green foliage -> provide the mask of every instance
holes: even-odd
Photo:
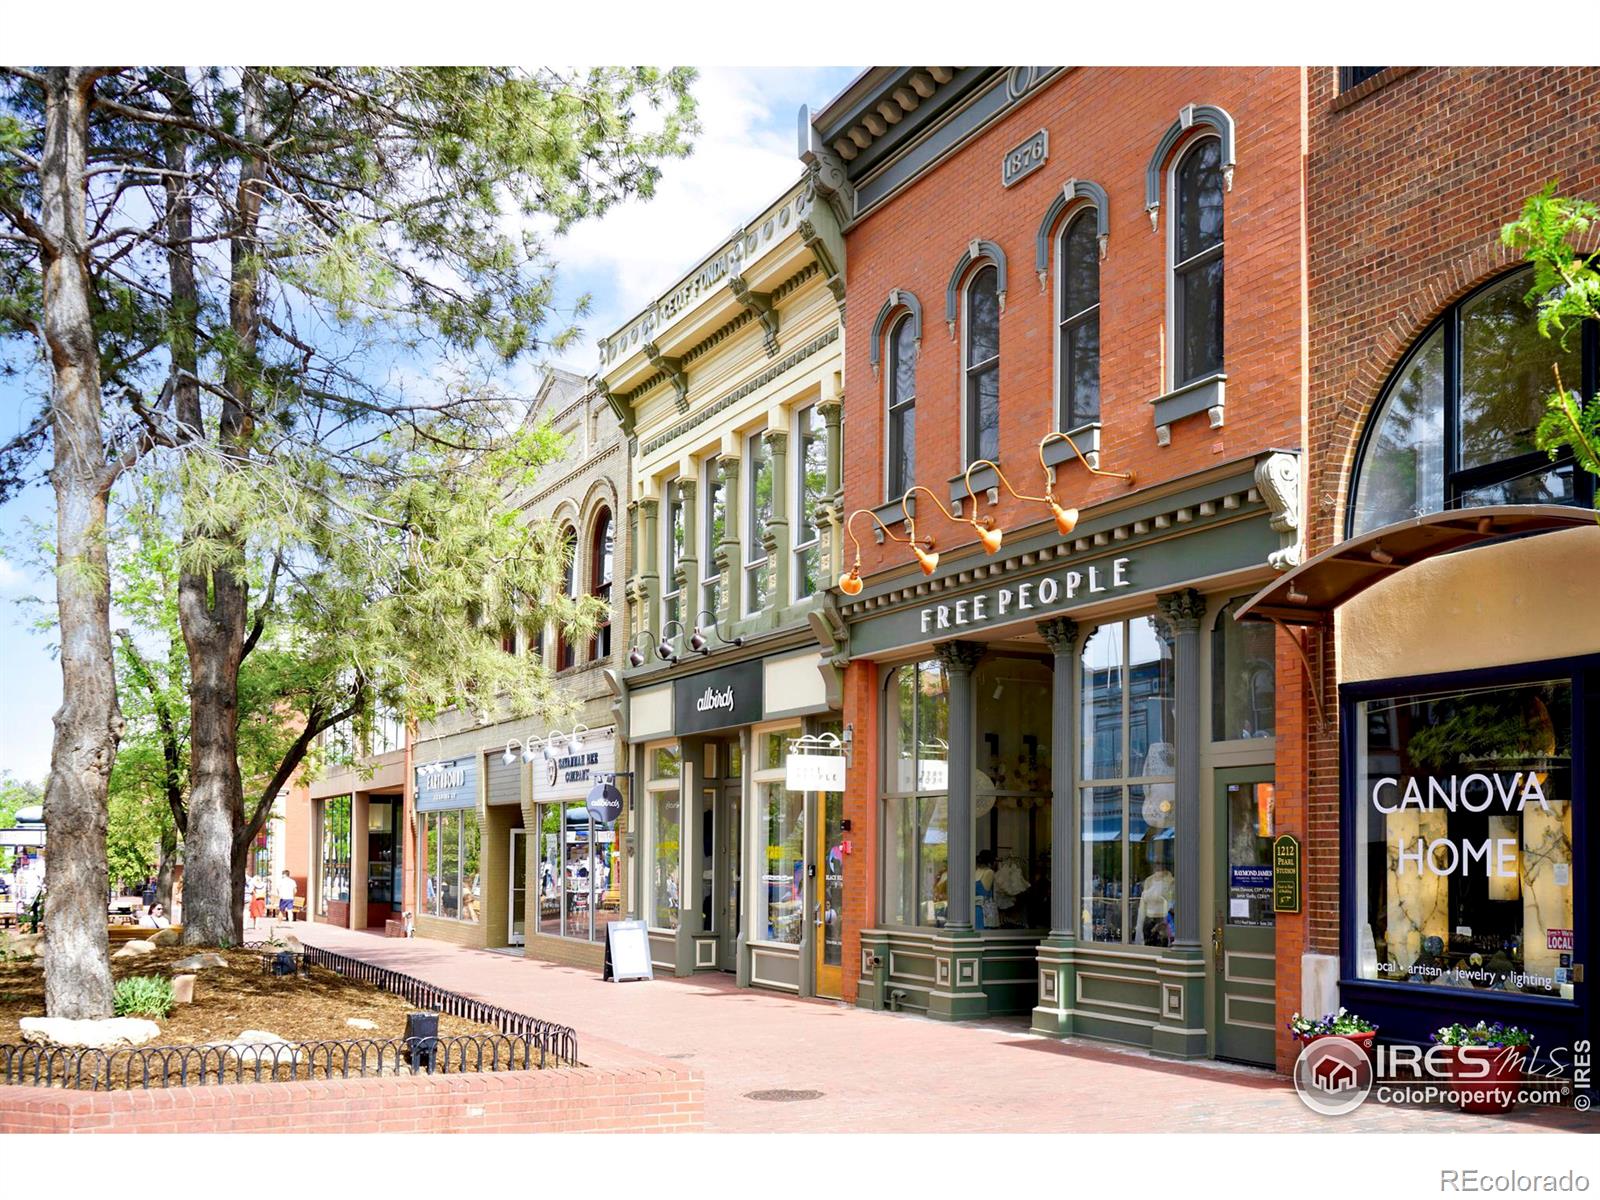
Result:
[[[113,993],[113,1011],[118,1016],[141,1016],[165,1020],[175,1004],[173,983],[165,977],[147,976],[130,976],[116,982]]]
[[[1555,180],[1526,201],[1519,219],[1502,227],[1503,243],[1521,250],[1534,268],[1534,283],[1526,298],[1537,310],[1540,333],[1565,347],[1585,321],[1600,319],[1600,252],[1585,255],[1575,246],[1600,216],[1600,208],[1588,201],[1558,195]],[[1553,458],[1569,448],[1580,468],[1600,476],[1600,404],[1585,405],[1579,392],[1569,389],[1557,370],[1545,411],[1536,430],[1536,444]]]

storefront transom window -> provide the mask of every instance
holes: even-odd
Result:
[[[1568,679],[1364,700],[1356,705],[1356,783],[1348,800],[1355,831],[1356,976],[1415,985],[1573,999],[1574,907],[1579,867],[1574,858],[1573,688]]]

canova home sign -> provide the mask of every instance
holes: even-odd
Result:
[[[1375,811],[1386,815],[1413,809],[1424,812],[1440,809],[1451,812],[1519,814],[1532,803],[1548,814],[1552,810],[1544,789],[1548,772],[1484,772],[1444,777],[1382,776],[1371,783],[1370,798]],[[1396,872],[1402,876],[1410,872],[1445,876],[1477,872],[1512,879],[1520,874],[1518,837],[1486,837],[1480,840],[1440,838],[1430,840],[1401,836],[1396,837]]]
[[[923,607],[920,611],[920,629],[923,634],[1018,620],[1039,610],[1053,610],[1063,602],[1123,589],[1132,586],[1129,576],[1130,557],[1118,557],[1109,562],[1043,576],[943,603]]]

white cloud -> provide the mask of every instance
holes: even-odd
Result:
[[[655,195],[648,202],[629,201],[600,220],[581,224],[551,245],[565,292],[592,291],[594,304],[590,315],[582,321],[583,337],[560,356],[561,365],[586,374],[596,369],[596,340],[616,330],[799,178],[803,168],[796,153],[796,110],[802,101],[817,108],[851,74],[838,69],[704,67],[694,86],[702,128],[689,158],[665,164]]]

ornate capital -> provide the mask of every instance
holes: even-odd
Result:
[[[948,672],[968,674],[975,670],[986,649],[984,643],[957,640],[935,644],[934,651]]]
[[[690,477],[679,478],[676,484],[678,494],[682,502],[686,505],[693,505],[697,488],[697,481]]]
[[[772,456],[785,456],[787,451],[787,434],[784,430],[769,429],[764,432],[765,445]]]
[[[1269,555],[1267,561],[1275,569],[1282,571],[1298,566],[1301,560],[1300,539],[1301,513],[1300,480],[1300,461],[1298,455],[1276,451],[1260,461],[1255,470],[1255,482],[1271,513],[1269,525],[1280,534],[1281,549]]]
[[[1079,637],[1080,627],[1076,621],[1067,617],[1057,617],[1037,623],[1037,630],[1057,656],[1073,653]]]
[[[1196,589],[1189,588],[1158,595],[1158,608],[1175,633],[1197,632],[1205,611],[1205,599]]]
[[[740,458],[736,456],[719,455],[717,461],[720,468],[725,486],[732,487],[737,481],[740,471]]]
[[[827,423],[832,424],[837,422],[842,415],[843,407],[843,396],[841,395],[817,401],[817,409]]]
[[[640,510],[647,520],[655,521],[659,505],[659,500],[655,498],[647,498],[640,499],[637,503]]]

